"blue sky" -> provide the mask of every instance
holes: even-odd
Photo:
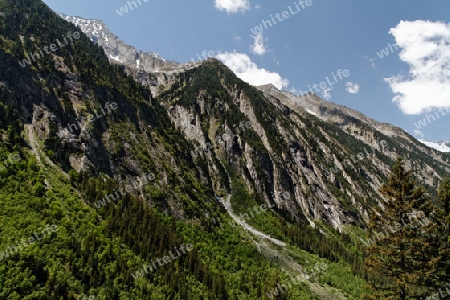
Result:
[[[127,43],[141,50],[156,52],[166,59],[182,62],[197,60],[203,54],[218,57],[245,80],[255,85],[271,82],[278,87],[297,93],[311,89],[327,100],[353,108],[379,121],[391,123],[404,129],[414,136],[434,141],[441,140],[450,140],[450,31],[450,0],[420,1],[416,0],[376,1],[346,0],[290,0],[286,1],[260,0],[197,0],[192,1],[170,0],[139,0],[135,0],[138,7],[131,10],[126,0],[80,0],[74,1],[44,0],[54,11],[85,18],[102,20],[114,34]],[[266,21],[261,33],[255,27],[261,25],[262,19]],[[127,5],[127,13],[116,11]],[[348,77],[342,75],[346,69]]]

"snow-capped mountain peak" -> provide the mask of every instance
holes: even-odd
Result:
[[[435,142],[431,142],[419,139],[420,142],[426,145],[431,148],[435,149],[441,152],[450,152],[450,141],[445,142],[443,141]]]
[[[93,41],[103,48],[108,58],[116,63],[123,64],[141,70],[148,72],[156,72],[160,70],[170,70],[177,67],[178,63],[166,60],[156,53],[152,52],[143,52],[132,46],[128,45],[119,39],[116,35],[112,34],[102,21],[93,19],[86,19],[76,16],[69,16],[59,13],[60,17],[67,21],[72,23],[76,26]]]

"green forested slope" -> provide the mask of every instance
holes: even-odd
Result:
[[[99,299],[260,299],[287,279],[280,269],[261,255],[247,234],[227,224],[229,218],[214,198],[208,184],[197,179],[202,167],[191,168],[192,160],[188,155],[189,144],[173,126],[162,108],[152,99],[148,90],[138,84],[118,67],[110,65],[102,50],[89,41],[84,35],[74,43],[61,48],[54,55],[47,55],[23,69],[18,62],[70,31],[75,32],[77,28],[63,21],[38,0],[1,1],[8,6],[1,20],[0,43],[1,156],[19,155],[20,159],[0,171],[0,252],[4,254],[0,266],[0,299],[76,299],[92,295]],[[72,91],[65,85],[69,72],[79,77],[82,90],[89,94],[82,104],[86,113],[102,107],[109,101],[117,102],[121,109],[94,123],[90,130],[90,136],[82,136],[83,142],[88,143],[95,139],[100,143],[107,132],[116,146],[110,153],[110,147],[99,150],[94,171],[77,173],[69,164],[71,156],[79,154],[79,150],[56,134],[57,128],[75,122],[75,110],[71,101]],[[129,151],[142,163],[144,171],[154,170],[159,180],[163,168],[167,169],[171,180],[164,190],[152,185],[146,191],[157,203],[151,208],[137,196],[128,193],[115,203],[96,211],[93,203],[119,188],[119,183],[111,177],[113,170],[103,157],[110,157],[113,161],[122,159],[125,151],[123,145],[131,140],[123,134],[126,129],[149,139]],[[193,250],[135,281],[133,274],[154,259],[164,257],[171,250],[178,249],[181,244],[193,244]],[[50,120],[47,135],[38,135],[29,125],[33,120],[35,106],[45,107],[54,113],[58,122]],[[317,299],[302,282],[282,294],[286,298]],[[182,203],[183,220],[177,221],[167,214],[167,203]],[[153,154],[157,148],[174,157],[183,177],[177,177],[172,160],[156,160]],[[44,231],[47,225],[55,226],[56,230],[33,242],[22,242]],[[125,172],[126,165],[118,164],[119,171]],[[54,63],[61,59],[66,68]],[[150,132],[142,132],[143,122]]]
[[[282,170],[280,183],[290,198],[294,184],[284,167],[294,160],[294,154],[312,152],[316,163],[326,169],[333,165],[321,155],[323,147],[344,149],[338,157],[363,150],[365,144],[331,124],[290,111],[282,111],[254,88],[238,79],[228,68],[213,60],[179,74],[174,84],[157,98],[152,97],[149,89],[139,84],[120,67],[110,64],[102,49],[93,43],[83,34],[73,42],[22,67],[19,62],[79,28],[64,21],[38,0],[0,0],[0,55],[0,299],[81,299],[91,297],[98,299],[270,299],[295,299],[319,299],[319,295],[335,294],[338,299],[361,299],[367,277],[383,283],[384,276],[368,276],[363,268],[365,223],[360,213],[351,202],[346,190],[353,190],[342,172],[336,173],[334,182],[323,180],[339,201],[346,214],[354,218],[354,226],[344,227],[349,232],[340,232],[316,220],[316,228],[312,228],[300,208],[295,215],[285,208],[275,208],[245,220],[253,227],[286,243],[286,248],[266,244],[233,222],[215,195],[218,190],[223,199],[229,196],[236,214],[244,214],[252,207],[265,203],[264,195],[255,190],[274,191],[274,166]],[[210,162],[204,155],[193,155],[198,146],[186,139],[180,129],[176,128],[162,104],[178,105],[199,111],[198,98],[201,93],[219,101],[208,103],[207,112],[200,117],[201,129],[207,137],[212,118],[219,124],[218,136],[227,128],[250,120],[239,108],[232,95],[242,93],[254,110],[256,121],[264,127],[271,153],[256,131],[250,128],[238,134],[253,151],[256,179],[245,182],[243,173],[248,172],[241,148],[234,147],[235,164],[213,151]],[[117,103],[118,109],[69,134],[63,129],[103,107],[108,103]],[[301,265],[304,273],[313,274],[306,282],[291,282],[286,271],[295,264]],[[128,192],[119,191],[144,173],[156,175],[144,186]],[[372,192],[372,183],[349,167],[348,173],[366,194]],[[357,195],[356,200],[365,210],[370,208],[382,197],[374,194],[366,199]],[[360,165],[385,179],[387,175],[365,160]],[[317,201],[312,182],[303,190],[308,201]],[[279,128],[292,136],[302,137],[302,142],[287,142],[279,132]],[[378,151],[376,156],[388,165],[394,160]],[[303,154],[301,164],[310,171],[313,167]],[[402,148],[400,143],[383,136],[393,147]],[[112,194],[118,195],[115,200],[98,205]],[[439,175],[446,172],[440,163],[436,167]],[[216,166],[219,179],[209,176]],[[192,250],[185,253],[180,249],[192,244]],[[154,266],[151,272],[143,272],[148,264]],[[274,196],[269,194],[268,201],[274,203]],[[277,292],[282,284],[289,287]],[[296,125],[294,118],[306,126]]]

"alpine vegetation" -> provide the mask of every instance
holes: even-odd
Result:
[[[140,184],[136,184],[136,181],[132,181],[132,184],[127,185],[123,188],[117,189],[114,193],[105,195],[102,199],[94,203],[95,209],[99,209],[106,206],[107,204],[112,202],[117,201],[121,198],[120,197],[125,195],[125,193],[129,193],[133,191],[133,189],[138,190],[151,181],[152,181],[156,178],[154,173],[147,174],[145,173],[142,177],[138,177],[137,180]],[[119,194],[120,191],[120,196]]]
[[[250,219],[254,217],[256,215],[258,215],[266,211],[267,211],[268,208],[272,208],[276,205],[272,205],[268,207],[264,204],[259,205],[261,206],[254,205],[253,210],[255,213],[255,214],[249,209],[247,212],[239,214],[239,217],[242,219]],[[238,225],[234,220],[230,221],[229,222],[230,226],[235,227]]]
[[[372,153],[369,153],[365,147],[364,150],[365,154],[363,153],[361,152],[356,155],[357,156],[353,155],[350,156],[351,160],[348,158],[343,159],[341,163],[343,167],[347,167],[352,165],[352,160],[353,162],[353,163],[357,163],[359,160],[363,160],[365,157],[365,155],[368,157],[375,154],[375,151],[373,147],[372,149]],[[383,140],[379,143],[382,148],[386,148],[388,145],[387,141]],[[334,173],[335,173],[339,172],[339,168],[335,167],[331,167],[330,170]]]
[[[316,263],[314,268],[315,269],[310,272],[302,273],[302,274],[295,277],[296,278],[291,277],[287,284],[277,284],[277,287],[267,292],[266,295],[271,299],[282,299],[279,296],[290,289],[295,285],[308,280],[313,277],[314,277],[327,270],[328,266],[326,263]]]
[[[157,267],[161,267],[164,265],[176,260],[177,258],[181,257],[181,253],[178,251],[180,250],[183,254],[187,254],[187,252],[189,252],[193,250],[193,245],[191,244],[181,244],[179,248],[180,249],[175,249],[175,252],[179,255],[177,256],[174,255],[170,249],[169,253],[170,257],[166,255],[162,258],[157,258],[156,261],[152,260],[150,264],[146,265],[144,265],[142,269],[138,271],[137,271],[133,274],[132,275],[135,280],[139,278],[144,276],[144,272],[149,275],[149,271],[155,271],[159,268]],[[158,265],[155,265],[157,261]]]
[[[107,102],[105,105],[105,110],[106,108],[107,112],[102,108],[101,109],[102,114],[98,114],[97,110],[94,111],[95,116],[93,115],[88,115],[87,119],[83,117],[81,117],[79,122],[76,122],[79,124],[73,123],[68,125],[68,129],[72,134],[74,130],[81,130],[81,128],[99,118],[106,116],[107,113],[111,113],[112,110],[116,110],[118,107],[117,103],[113,102],[114,103]]]
[[[211,50],[209,51],[203,50],[201,54],[202,54],[200,57],[199,53],[196,54],[199,62],[200,61],[205,60],[209,58],[213,58],[217,56],[216,55],[215,51]],[[191,63],[192,61],[193,65],[197,65],[199,63],[193,58],[191,58]]]
[[[71,42],[80,38],[80,33],[77,31],[73,33],[70,30],[66,35],[66,36],[63,35],[64,40],[65,44],[59,41],[59,39],[56,40],[56,44],[50,44],[50,46],[46,46],[36,52],[31,54],[27,53],[27,58],[20,61],[19,62],[19,63],[23,69],[26,65],[30,66],[33,62],[31,61],[36,62],[36,58],[41,60],[44,56],[43,49],[47,55],[56,52],[58,49],[63,47],[69,44],[69,41],[67,41],[67,37]]]
[[[373,232],[372,237],[365,245],[369,246],[375,243],[384,239],[391,234],[394,234],[399,231],[403,228],[408,229],[406,228],[418,229],[425,226],[429,225],[431,222],[431,220],[425,216],[424,212],[420,211],[415,214],[408,215],[409,222],[405,222],[404,218],[401,218],[400,222],[398,222],[390,226],[385,227],[384,233],[382,232]]]
[[[421,300],[434,300],[443,299],[450,295],[450,284],[447,283],[445,286],[445,291],[443,291],[443,287],[439,288],[437,292],[432,295],[426,297],[422,297]]]
[[[14,163],[20,161],[20,159],[21,159],[19,154],[9,154],[7,158],[5,157],[1,158],[4,160],[1,162],[0,163],[0,171],[2,171],[9,167]]]
[[[349,69],[360,62],[363,49],[369,49],[374,40],[386,39],[374,52],[393,42],[385,31],[395,24],[385,18],[375,18],[390,7],[358,4],[357,17],[369,26],[358,26],[352,4],[328,3],[333,19],[313,0],[292,0],[264,5],[251,0],[216,0],[173,6],[170,1],[122,0],[110,5],[108,22],[59,14],[47,7],[46,0],[0,0],[0,299],[8,299],[300,299],[415,299],[443,297],[450,279],[450,195],[450,155],[429,149],[400,127],[372,119],[351,106],[388,112],[382,119],[401,122],[392,111],[391,92],[381,87],[387,74],[397,73],[400,65],[374,73],[368,68]],[[450,105],[432,89],[436,75],[448,74],[435,69],[446,55],[421,59],[423,53],[410,52],[411,93],[404,90],[409,112],[426,111],[441,123],[448,122],[437,109]],[[391,29],[400,50],[387,58],[395,60],[402,49],[425,43],[429,51],[443,50],[450,33],[447,23],[401,21],[399,29]],[[126,33],[143,27],[150,31],[130,46],[106,27],[108,23]],[[197,64],[171,61],[150,51],[156,49],[179,58],[182,53],[204,61]],[[334,88],[339,95],[339,104],[320,98]],[[361,101],[344,96],[357,90],[361,82]],[[78,5],[79,13],[94,17],[88,5]],[[45,225],[57,224],[58,232],[44,231]],[[72,42],[66,33],[80,32],[80,38]],[[60,0],[58,10],[69,10],[71,5]],[[420,2],[415,9],[425,10],[435,6]],[[245,12],[247,17],[221,15],[224,8],[228,14]],[[27,57],[32,65],[23,68],[17,63]],[[243,37],[257,24],[257,36]],[[208,48],[197,46],[212,36]],[[377,26],[385,30],[367,32],[366,28]],[[405,159],[405,167],[395,159],[399,155]],[[406,76],[395,82],[408,84]],[[423,17],[438,18],[439,14],[427,14]],[[230,38],[220,38],[228,24],[226,35]],[[298,95],[299,87],[309,93]]]
[[[40,236],[38,233],[33,233],[33,235],[27,239],[21,239],[21,241],[16,243],[18,244],[17,245],[8,247],[5,251],[1,252],[0,253],[0,261],[7,259],[10,255],[14,255],[16,253],[20,250],[22,250],[26,248],[32,244],[43,239],[47,236],[50,236],[52,232],[56,232],[58,230],[57,225],[51,225],[51,226],[47,224],[45,228],[40,232]]]

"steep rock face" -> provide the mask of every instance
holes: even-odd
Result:
[[[87,36],[83,35],[75,42],[54,53],[23,68],[18,62],[24,59],[24,53],[31,53],[35,48],[50,44],[64,34],[78,30],[75,26],[61,20],[54,12],[47,11],[43,18],[50,24],[57,24],[55,31],[49,31],[42,27],[35,27],[30,33],[26,18],[18,18],[21,23],[7,28],[0,42],[0,95],[2,102],[10,111],[17,112],[22,126],[23,142],[43,160],[51,162],[66,177],[70,171],[82,172],[85,176],[98,178],[106,182],[111,179],[124,185],[133,183],[144,174],[154,173],[155,179],[144,188],[134,190],[144,201],[177,218],[208,225],[214,216],[217,221],[221,207],[214,197],[214,192],[204,164],[194,164],[189,151],[193,146],[176,130],[163,107],[152,96],[150,90],[138,84],[124,72],[124,66],[111,65],[103,50],[94,45]],[[223,185],[227,178],[217,178],[218,185]],[[112,103],[117,108],[111,109]]]
[[[401,129],[386,123],[382,123],[372,119],[357,111],[347,107],[323,100],[315,94],[311,93],[299,96],[293,94],[286,91],[281,91],[272,85],[266,85],[260,86],[257,88],[269,95],[271,95],[281,100],[286,104],[294,104],[304,108],[308,112],[316,116],[325,121],[339,125],[344,125],[352,118],[360,121],[368,125],[375,128],[379,131],[388,136],[401,135],[405,135]]]
[[[178,74],[176,83],[157,99],[166,107],[172,120],[188,139],[198,142],[200,149],[207,148],[205,155],[210,164],[216,164],[215,158],[228,162],[243,179],[255,196],[268,205],[275,204],[275,210],[288,218],[313,222],[317,219],[340,229],[345,224],[364,224],[372,205],[384,205],[378,189],[385,180],[391,165],[398,155],[406,157],[407,165],[418,171],[418,180],[427,187],[435,187],[437,182],[449,169],[449,157],[424,147],[402,130],[391,125],[377,122],[349,109],[342,109],[336,105],[329,104],[314,95],[309,95],[302,106],[291,99],[297,97],[282,91],[264,89],[264,94],[235,78],[234,74],[219,62],[210,60],[198,68]],[[246,130],[240,130],[239,126],[244,121],[252,125]],[[214,178],[218,174],[209,174]]]
[[[338,227],[345,223],[357,223],[359,217],[345,214],[340,203],[325,186],[330,183],[324,183],[320,169],[316,170],[314,153],[301,135],[303,131],[292,132],[281,124],[290,121],[282,117],[274,123],[277,133],[288,147],[279,152],[273,141],[273,133],[268,133],[266,127],[257,116],[260,112],[255,113],[254,104],[248,95],[243,91],[242,84],[217,86],[216,89],[209,89],[194,91],[192,102],[188,104],[185,98],[179,99],[173,95],[190,93],[190,87],[198,85],[195,81],[200,80],[209,72],[231,72],[217,62],[210,62],[188,74],[180,74],[180,81],[186,81],[186,86],[173,89],[160,97],[176,126],[182,130],[187,138],[198,142],[198,147],[195,151],[203,155],[202,151],[197,150],[207,148],[205,156],[211,164],[216,164],[215,158],[227,161],[244,180],[249,188],[269,206],[275,204],[276,210],[298,221],[319,219]],[[258,95],[259,99],[254,99],[272,107],[264,98]],[[215,93],[223,95],[222,97],[215,97]],[[248,128],[244,128],[241,124],[248,124]],[[237,121],[232,123],[231,116]],[[214,178],[218,174],[209,174]],[[216,167],[209,170],[220,169]]]
[[[305,111],[317,117],[326,122],[337,126],[357,139],[361,140],[369,147],[383,152],[383,154],[393,159],[400,154],[406,158],[411,157],[412,161],[406,161],[409,166],[414,168],[419,179],[426,185],[433,186],[435,182],[435,177],[440,178],[439,174],[430,170],[431,160],[427,159],[427,163],[418,163],[424,155],[447,166],[444,171],[448,172],[449,155],[427,147],[400,128],[386,123],[381,123],[366,116],[361,113],[350,108],[320,99],[316,94],[308,94],[301,96],[294,95],[285,91],[280,91],[270,85],[257,87],[266,94],[275,97],[280,100],[291,109]],[[384,138],[380,135],[394,139],[398,144],[382,149],[381,144]],[[377,165],[385,170],[389,169],[378,160]]]
[[[418,180],[427,187],[436,187],[438,181],[449,169],[449,156],[427,148],[399,128],[373,120],[354,110],[325,101],[312,94],[302,97],[278,90],[271,85],[259,87],[260,92],[239,80],[230,70],[214,59],[195,65],[164,64],[164,60],[153,54],[154,62],[144,66],[127,53],[136,51],[114,37],[117,42],[111,43],[110,33],[101,23],[67,17],[65,19],[79,25],[82,30],[102,46],[109,57],[114,57],[123,52],[123,60],[111,60],[123,66],[126,73],[133,76],[135,80],[150,88],[156,101],[163,106],[172,122],[194,146],[189,150],[197,165],[206,160],[208,166],[199,173],[202,181],[210,184],[212,189],[229,192],[223,164],[227,164],[246,185],[257,201],[274,207],[275,211],[288,219],[299,221],[309,221],[313,226],[315,219],[341,229],[344,224],[353,224],[363,226],[373,205],[382,205],[383,201],[378,189],[385,180],[392,163],[398,155],[405,156],[408,165],[417,171]]]

